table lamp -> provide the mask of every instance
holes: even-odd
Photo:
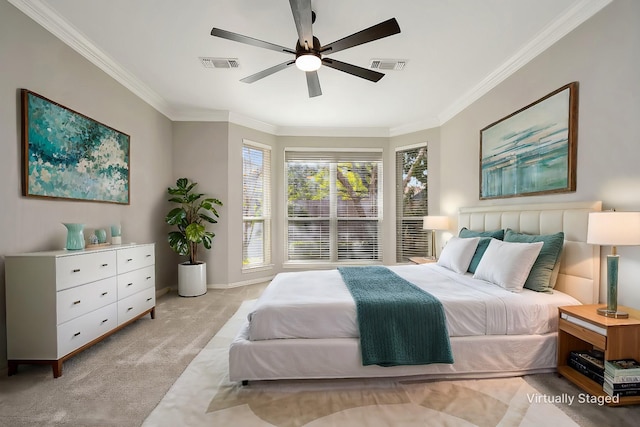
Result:
[[[590,212],[588,223],[587,243],[591,244],[607,246],[612,246],[612,250],[611,254],[607,255],[607,307],[598,309],[598,314],[608,317],[617,318],[628,318],[628,313],[617,311],[617,290],[619,257],[616,247],[626,245],[640,245],[640,212],[627,212],[605,211],[603,212]]]
[[[449,226],[449,218],[446,216],[423,216],[423,230],[430,230],[431,234],[431,250],[432,258],[436,260],[436,246],[435,231],[442,230],[448,230]]]

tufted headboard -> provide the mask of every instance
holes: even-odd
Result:
[[[530,234],[549,234],[561,231],[565,232],[565,238],[558,279],[555,289],[568,294],[585,304],[597,303],[599,298],[600,266],[600,246],[586,244],[589,212],[602,210],[602,202],[573,202],[548,204],[485,206],[460,208],[458,219],[458,230],[465,227],[471,230],[480,231],[511,228],[515,231]]]

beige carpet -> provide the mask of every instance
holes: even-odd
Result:
[[[395,379],[255,382],[246,387],[228,381],[228,347],[241,325],[252,302],[246,301],[229,321],[195,358],[146,420],[143,426],[267,426],[288,427],[311,426],[483,426],[538,426],[552,422],[555,427],[578,425],[554,404],[540,401],[540,393],[522,378],[428,382],[424,381]]]

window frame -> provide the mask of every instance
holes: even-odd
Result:
[[[242,189],[242,255],[241,260],[243,272],[251,272],[268,269],[272,268],[272,214],[272,166],[273,150],[271,146],[246,139],[243,139],[242,148],[242,168],[243,172]],[[244,186],[245,184],[244,176],[245,148],[262,151],[263,155],[263,172],[264,176],[263,181],[262,196],[262,215],[258,216],[245,216],[244,208],[245,198]],[[262,256],[263,262],[259,263],[251,263],[245,264],[245,250],[246,246],[245,237],[245,222],[262,222]]]
[[[284,218],[283,222],[284,236],[283,249],[284,267],[300,267],[347,265],[362,265],[381,264],[383,255],[382,251],[383,229],[383,149],[369,149],[347,148],[341,149],[319,148],[292,148],[286,147],[283,161],[284,179],[283,206]],[[302,163],[327,163],[329,167],[330,191],[329,201],[330,205],[329,216],[311,217],[289,216],[288,167],[287,152],[295,152],[301,156],[308,154],[308,162],[300,161]],[[377,166],[377,200],[376,204],[377,216],[365,217],[350,217],[338,216],[337,201],[337,164],[342,163],[369,163],[374,161]],[[321,259],[305,260],[289,260],[289,221],[329,221],[329,236],[330,242],[329,257],[326,261]],[[338,224],[344,221],[375,221],[377,229],[377,246],[374,251],[377,259],[355,259],[339,260],[338,244],[339,238],[338,234],[339,228]],[[340,159],[341,154],[358,156],[361,152],[362,160],[348,159]],[[369,156],[375,156],[376,160],[370,160]]]
[[[395,181],[394,185],[396,206],[395,205],[396,217],[395,228],[396,246],[395,262],[400,263],[409,262],[409,258],[418,256],[423,257],[430,253],[430,239],[427,231],[418,232],[416,235],[423,245],[410,248],[404,248],[404,244],[408,241],[404,240],[403,225],[406,222],[416,222],[419,229],[422,229],[423,216],[428,216],[428,182],[425,189],[426,199],[426,205],[424,211],[419,216],[411,215],[409,216],[405,215],[403,200],[404,188],[400,188],[400,184],[399,180],[402,179],[403,167],[398,165],[398,154],[425,148],[425,160],[427,163],[427,172],[428,170],[428,142],[414,144],[405,146],[396,147],[394,155],[394,163],[396,168]],[[408,256],[404,256],[405,252],[409,252]]]

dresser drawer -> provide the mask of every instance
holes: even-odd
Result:
[[[132,319],[145,311],[155,307],[155,288],[147,288],[147,289],[132,295],[124,299],[118,301],[118,326]]]
[[[64,256],[56,258],[56,289],[58,291],[109,277],[116,275],[116,255],[115,251],[102,251],[93,253],[84,253],[76,255]]]
[[[118,274],[120,274],[145,267],[155,264],[155,254],[154,245],[145,245],[141,246],[118,250],[117,255],[117,268]]]
[[[105,279],[68,289],[63,290],[57,293],[57,323],[60,324],[117,301],[117,281],[115,276]]]
[[[118,299],[122,299],[141,291],[150,287],[155,288],[155,266],[149,266],[123,274],[117,276],[118,288]]]
[[[117,326],[117,304],[114,303],[94,311],[65,323],[58,326],[58,358],[62,357],[97,338],[109,332]]]

